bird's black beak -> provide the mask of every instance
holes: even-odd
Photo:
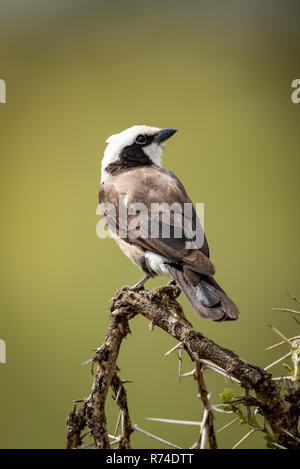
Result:
[[[177,130],[172,128],[164,128],[166,129],[162,129],[155,135],[154,140],[155,143],[159,144],[165,141],[170,138],[173,134],[177,132]]]

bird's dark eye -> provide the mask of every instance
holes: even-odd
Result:
[[[145,135],[138,135],[135,140],[135,142],[139,144],[143,144],[146,143],[146,139],[147,140]]]

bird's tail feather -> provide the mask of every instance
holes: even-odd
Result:
[[[192,285],[185,276],[183,271],[174,266],[166,265],[167,269],[174,280],[178,283],[194,310],[200,317],[209,318],[215,321],[236,320],[239,315],[239,311],[233,301],[228,297],[224,291],[212,277],[202,276],[198,284]]]

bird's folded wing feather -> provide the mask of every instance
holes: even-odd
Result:
[[[209,248],[204,234],[195,210],[182,184],[171,172],[157,167],[144,167],[130,170],[109,178],[101,187],[99,195],[100,202],[103,206],[102,211],[110,229],[115,230],[117,234],[122,236],[125,241],[139,246],[145,250],[153,252],[166,258],[172,262],[179,263],[198,273],[210,276],[214,275],[215,269],[209,258]],[[176,210],[170,211],[167,207],[173,205]],[[141,213],[142,207],[146,208],[146,212]],[[168,204],[164,210],[162,203]],[[197,245],[195,241],[195,233],[197,233]],[[119,215],[126,212],[125,218]],[[112,206],[116,210],[108,210]],[[160,204],[161,211],[156,204]],[[190,204],[188,209],[185,204]],[[120,207],[124,203],[124,207]]]

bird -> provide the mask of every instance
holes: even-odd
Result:
[[[239,309],[215,280],[215,268],[210,258],[209,246],[193,204],[180,180],[170,171],[162,167],[162,156],[164,143],[178,131],[172,128],[162,128],[145,125],[135,125],[111,136],[106,140],[107,144],[101,164],[101,180],[99,194],[100,211],[111,235],[127,257],[144,272],[144,277],[131,288],[136,290],[143,289],[147,280],[158,275],[163,275],[169,278],[171,283],[178,285],[193,309],[202,318],[209,318],[215,321],[236,320],[239,316]],[[168,207],[176,207],[172,212]],[[155,227],[154,235],[150,228]]]

